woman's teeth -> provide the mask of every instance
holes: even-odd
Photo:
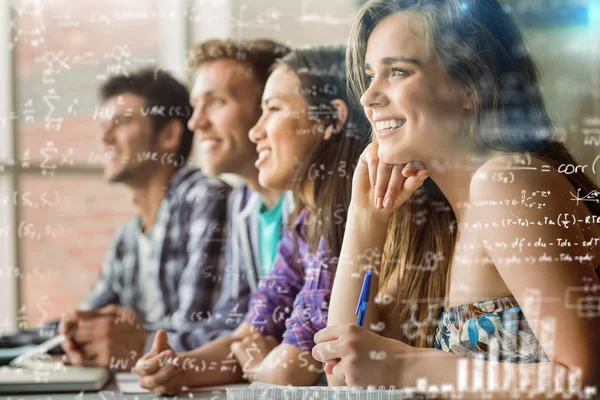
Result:
[[[399,128],[399,127],[403,126],[406,122],[406,120],[400,119],[390,119],[392,120],[380,121],[375,123],[376,129],[380,132],[384,132]]]
[[[271,150],[269,149],[264,149],[266,150],[262,150],[258,155],[258,159],[259,161],[264,159],[265,158],[270,154]]]

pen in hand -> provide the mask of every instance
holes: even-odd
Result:
[[[50,350],[57,346],[63,341],[69,338],[74,334],[74,330],[67,334],[60,334],[29,350],[25,352],[21,355],[10,362],[9,366],[13,367],[17,367],[22,366],[25,361],[47,353]]]
[[[372,272],[368,271],[365,275],[361,292],[360,296],[358,300],[357,308],[355,314],[357,317],[357,325],[363,327],[369,299],[371,282]]]
[[[357,315],[357,325],[363,327],[365,319],[367,308],[368,303],[370,295],[370,289],[372,276],[372,272],[368,271],[365,275],[360,295],[358,301],[356,310],[355,315]],[[325,368],[330,371],[332,370],[337,361],[329,361],[325,364],[329,364]]]

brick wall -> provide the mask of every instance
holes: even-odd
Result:
[[[19,216],[23,237],[18,240],[21,305],[19,320],[21,326],[37,326],[45,320],[56,318],[66,311],[75,308],[88,292],[97,277],[110,242],[118,226],[134,212],[129,192],[122,186],[104,183],[99,164],[90,165],[89,160],[100,151],[100,135],[93,115],[97,102],[97,88],[118,62],[119,49],[129,54],[120,60],[123,70],[131,71],[158,59],[160,11],[155,0],[99,0],[91,1],[59,0],[50,2],[40,2],[40,7],[32,7],[30,1],[16,1],[15,16],[22,33],[16,42],[15,55],[15,80],[17,124],[18,160],[28,159],[31,166],[39,165],[56,166],[54,176],[44,175],[32,168],[23,168],[18,177],[20,195],[27,193],[26,200],[20,201]],[[96,171],[69,172],[69,167],[97,167]],[[35,46],[36,29],[44,39]],[[47,116],[51,110],[50,126]],[[46,61],[55,59],[52,65]]]

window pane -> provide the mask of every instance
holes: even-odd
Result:
[[[100,270],[102,262],[117,228],[134,212],[129,193],[123,186],[107,184],[99,177],[60,174],[50,179],[36,174],[22,175],[19,201],[21,212],[19,224],[20,238],[22,300],[30,326],[38,326],[44,317],[48,319],[58,317],[66,310],[75,308],[89,291]]]
[[[135,70],[145,65],[158,63],[159,49],[159,19],[161,15],[156,0],[114,0],[33,2],[29,0],[16,0],[15,14],[18,31],[13,32],[15,45],[16,103],[15,107],[19,120],[17,131],[21,156],[25,155],[35,162],[60,163],[87,163],[99,150],[96,145],[99,139],[97,124],[93,117],[98,102],[97,97],[99,85],[112,75]],[[58,152],[41,150],[48,147],[57,148]]]

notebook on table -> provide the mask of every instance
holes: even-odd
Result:
[[[115,376],[115,380],[120,392],[124,394],[138,394],[149,393],[148,389],[141,388],[139,384],[139,375],[132,373],[117,373]],[[202,387],[184,388],[183,393],[202,393],[225,392],[226,389],[233,388],[246,388],[250,385],[247,383],[234,384]]]
[[[28,361],[18,368],[7,366],[0,367],[0,394],[43,393],[58,392],[100,391],[110,379],[111,375],[106,369],[72,366],[66,366],[56,360],[38,360]]]
[[[305,387],[281,386],[255,382],[245,389],[235,388],[227,388],[227,400],[267,400],[276,399],[313,400],[317,399],[322,400],[331,399],[342,400],[423,400],[427,398],[422,394],[413,391],[397,390],[375,389],[369,389],[345,387],[311,386]]]

